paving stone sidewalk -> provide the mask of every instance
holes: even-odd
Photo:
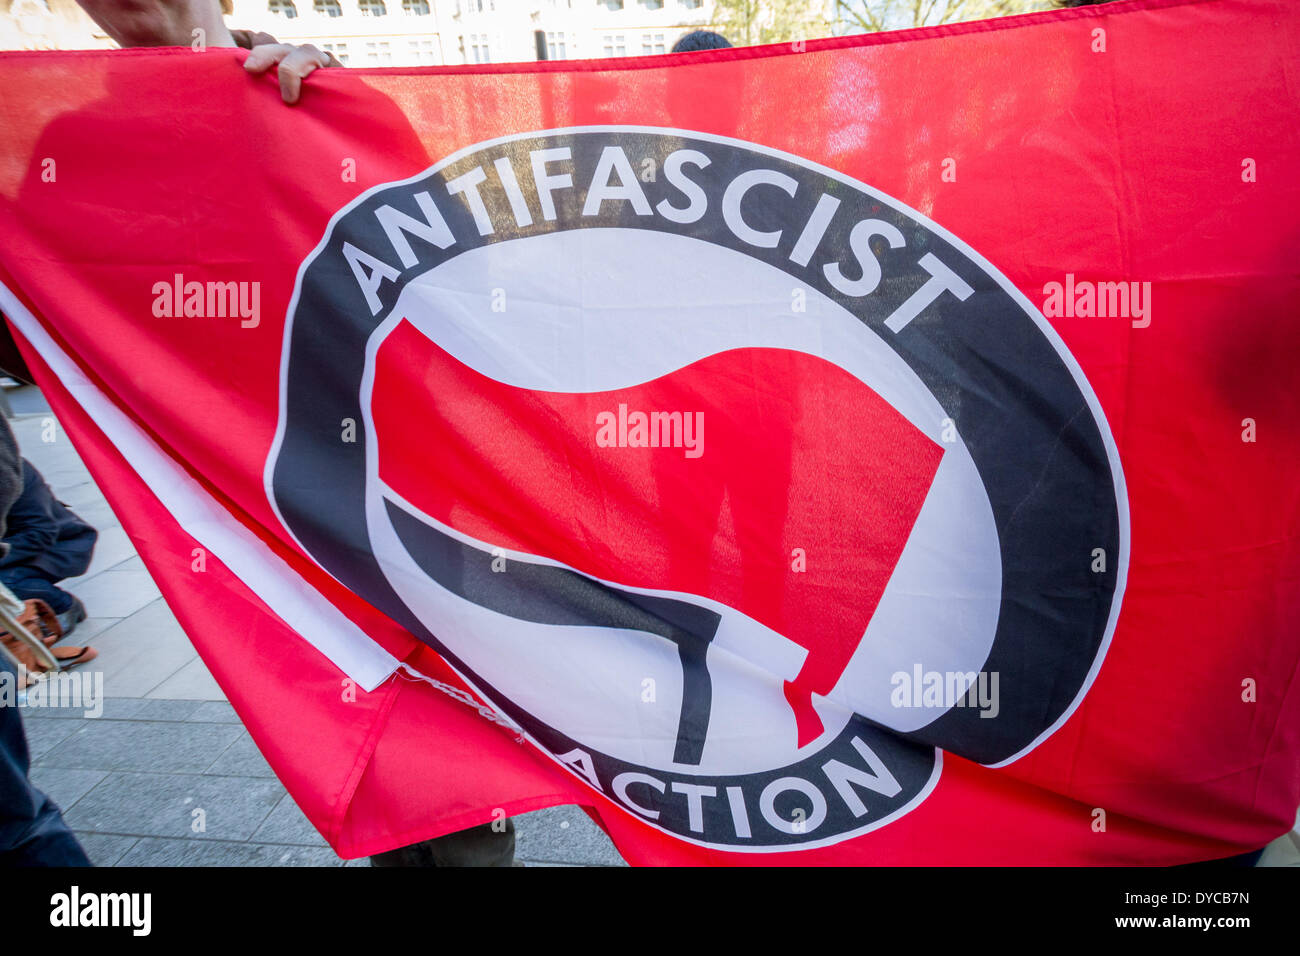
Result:
[[[83,599],[91,616],[78,627],[70,643],[93,645],[101,654],[92,666],[102,672],[106,697],[101,717],[85,717],[82,710],[25,706],[23,716],[33,758],[32,780],[58,803],[94,863],[103,866],[321,866],[368,865],[368,860],[343,861],[329,848],[277,780],[174,617],[112,511],[37,389],[28,387],[7,392],[16,417],[11,420],[22,453],[39,469],[58,497],[101,532],[88,573],[62,585]],[[517,817],[517,858],[529,865],[626,865],[609,840],[578,807],[554,807]]]

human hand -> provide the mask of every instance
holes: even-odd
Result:
[[[278,43],[269,34],[232,31],[239,46],[245,46],[241,40],[246,38],[250,46],[250,53],[244,63],[244,68],[251,73],[262,74],[276,66],[282,98],[286,104],[295,104],[300,99],[303,80],[317,69],[342,65],[333,55],[310,44],[297,45]]]

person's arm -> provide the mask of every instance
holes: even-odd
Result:
[[[47,551],[57,539],[58,527],[50,507],[51,495],[43,479],[24,458],[21,463],[23,480],[21,493],[8,509],[4,542],[9,549],[0,562],[0,566],[9,567],[22,565]]]
[[[86,13],[122,47],[191,46],[195,29],[202,29],[206,46],[215,48],[240,46],[251,50],[243,66],[251,73],[261,74],[276,66],[283,101],[289,105],[300,100],[302,81],[316,69],[341,65],[332,55],[311,45],[279,44],[269,34],[240,30],[231,32],[225,25],[219,0],[135,0],[127,5],[115,0],[76,0]]]
[[[204,44],[208,47],[235,47],[235,40],[225,25],[219,0],[135,0],[127,4],[119,0],[76,0],[82,8],[120,47],[190,46],[194,40],[193,30],[203,30]]]
[[[6,520],[13,503],[20,497],[24,485],[23,464],[18,451],[16,440],[7,419],[0,415],[0,560],[8,550],[3,541],[6,531]]]

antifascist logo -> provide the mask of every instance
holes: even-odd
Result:
[[[943,229],[884,194],[825,167],[745,142],[668,129],[597,127],[531,133],[471,146],[409,180],[373,188],[339,212],[301,270],[286,333],[280,430],[267,475],[272,502],[299,544],[332,575],[437,650],[489,705],[568,771],[650,826],[705,846],[766,852],[829,844],[890,823],[921,802],[938,782],[943,751],[997,766],[1033,750],[1074,711],[1099,669],[1120,607],[1127,553],[1126,507],[1117,452],[1080,368],[1043,318],[986,260]],[[997,701],[967,707],[991,678]]]

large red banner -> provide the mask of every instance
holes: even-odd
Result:
[[[292,109],[231,50],[0,54],[0,304],[31,367],[187,632],[296,801],[342,856],[359,856],[560,802],[584,805],[632,863],[1178,863],[1254,850],[1291,827],[1300,797],[1300,441],[1299,355],[1297,13],[1283,0],[1138,1],[860,38],[622,60],[453,68],[318,71]]]

